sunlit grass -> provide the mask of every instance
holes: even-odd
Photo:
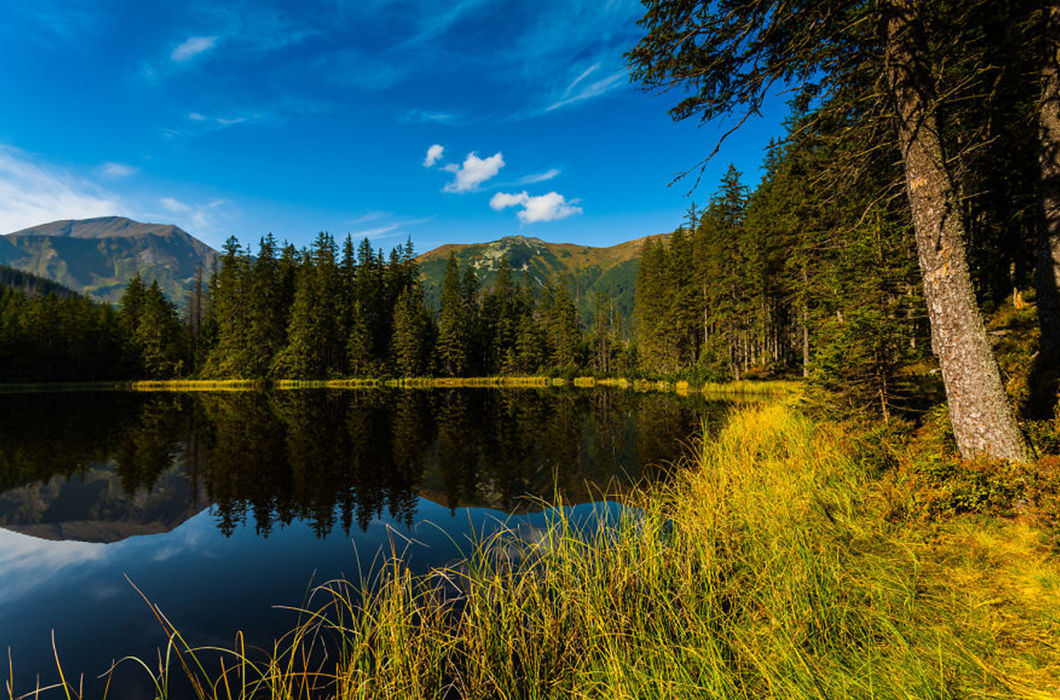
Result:
[[[120,388],[141,392],[153,392],[168,391],[181,392],[204,391],[214,392],[223,391],[250,391],[259,390],[265,387],[263,380],[246,380],[232,379],[230,380],[155,380],[135,381],[120,385]]]
[[[152,607],[171,640],[171,668],[188,674],[206,698],[308,698],[325,686],[327,698],[535,698],[554,697],[881,698],[1054,697],[1060,691],[1060,566],[1039,532],[1029,525],[995,519],[887,522],[890,496],[879,491],[878,466],[855,430],[812,420],[776,403],[740,408],[715,438],[701,445],[691,467],[640,498],[640,510],[628,510],[618,525],[586,536],[558,510],[553,524],[529,538],[509,530],[482,541],[463,563],[417,578],[396,557],[365,587],[338,582],[316,589],[299,625],[266,654],[255,655],[236,645],[223,672],[198,661],[207,651],[191,649],[157,608]]]

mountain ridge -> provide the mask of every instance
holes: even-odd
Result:
[[[148,283],[157,280],[165,293],[176,303],[182,303],[189,296],[197,268],[202,267],[207,277],[219,258],[217,251],[173,224],[143,223],[119,215],[79,220],[59,220],[27,228],[0,236],[0,263],[56,282],[101,300],[117,301],[130,278],[139,272]]]
[[[427,301],[437,307],[440,297],[449,253],[455,253],[461,267],[473,266],[483,288],[491,285],[496,278],[502,257],[507,258],[512,270],[512,279],[537,289],[553,278],[566,283],[575,299],[583,323],[588,324],[592,316],[593,301],[597,291],[607,294],[613,299],[615,310],[629,329],[631,321],[637,272],[642,248],[648,240],[666,240],[670,234],[663,233],[650,235],[608,246],[589,246],[573,243],[550,243],[534,237],[512,235],[484,243],[452,243],[439,246],[418,256]]]

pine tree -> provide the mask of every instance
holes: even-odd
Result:
[[[179,375],[184,367],[181,324],[175,307],[165,296],[155,279],[143,295],[141,311],[136,330],[132,338],[137,352],[139,367],[151,378],[171,378]]]
[[[470,335],[467,308],[461,287],[459,265],[455,252],[451,252],[447,262],[441,298],[441,306],[438,324],[437,354],[441,373],[445,376],[461,376],[468,370],[470,359],[469,355]]]
[[[236,237],[230,237],[223,247],[220,266],[211,286],[211,296],[217,337],[203,372],[212,377],[237,378],[248,376],[250,346],[248,340],[251,321],[251,306],[249,302],[250,272],[250,261]]]
[[[393,315],[393,323],[392,356],[397,373],[403,376],[419,376],[424,374],[427,368],[427,361],[430,348],[430,332],[429,321],[424,304],[422,287],[418,283],[406,286],[400,293],[396,302]]]
[[[129,282],[119,302],[118,320],[121,333],[124,340],[124,347],[122,352],[126,369],[132,376],[136,376],[144,371],[140,361],[140,355],[133,339],[137,332],[143,312],[146,292],[146,286],[141,276],[138,272]]]

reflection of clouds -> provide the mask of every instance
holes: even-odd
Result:
[[[128,591],[127,587],[122,587],[115,585],[99,584],[90,587],[87,594],[97,601],[102,601],[114,598]]]
[[[206,545],[204,540],[215,532],[206,511],[202,511],[171,532],[154,535],[133,536],[115,543],[94,543],[69,540],[47,540],[0,528],[0,604],[16,600],[35,589],[41,588],[61,579],[71,567],[88,564],[97,569],[119,561],[165,561]],[[88,591],[98,599],[109,598],[122,589],[103,586]]]
[[[65,570],[75,565],[104,559],[106,544],[71,541],[55,541],[45,540],[0,528],[0,603],[16,599],[28,591],[59,575]]]

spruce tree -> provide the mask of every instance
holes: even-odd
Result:
[[[438,323],[437,353],[440,370],[443,376],[462,376],[468,369],[470,360],[469,356],[470,334],[467,306],[462,292],[459,265],[454,251],[448,257],[441,298],[441,305]]]

